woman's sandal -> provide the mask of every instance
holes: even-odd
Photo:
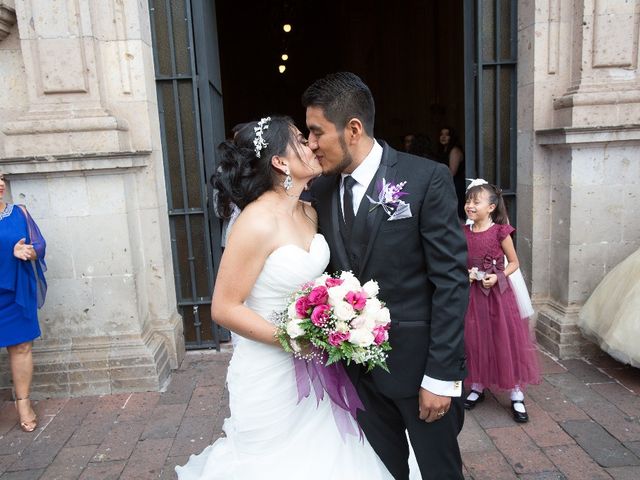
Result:
[[[29,400],[29,396],[21,398],[16,398],[14,402],[15,407],[18,414],[19,419],[20,423],[20,428],[25,432],[29,433],[34,431],[37,427],[37,416],[34,411],[33,419],[24,421],[20,415],[20,411],[18,408],[18,402],[20,401]]]

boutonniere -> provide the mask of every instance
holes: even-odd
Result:
[[[411,217],[412,216],[409,204],[400,199],[409,193],[402,191],[407,182],[405,181],[395,184],[388,182],[383,178],[378,187],[378,199],[376,200],[367,194],[367,197],[373,205],[370,210],[372,211],[381,206],[388,216],[387,222]]]

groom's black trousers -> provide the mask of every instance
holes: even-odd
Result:
[[[396,480],[407,480],[409,476],[408,461],[409,452],[405,428],[408,433],[418,462],[423,480],[463,480],[462,463],[457,437],[462,428],[464,420],[463,400],[459,397],[452,399],[450,410],[439,420],[429,423],[419,419],[418,396],[401,399],[390,399],[379,392],[369,375],[362,375],[358,380],[357,389],[366,411],[359,411],[358,420],[368,440],[387,468]]]

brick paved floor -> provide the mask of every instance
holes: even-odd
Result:
[[[224,378],[230,353],[192,352],[187,355],[180,369],[174,372],[167,391],[38,401],[35,406],[41,424],[35,433],[24,433],[19,429],[13,403],[4,400],[0,407],[0,480],[42,480],[174,479],[173,467],[186,461],[191,453],[199,452],[221,434],[221,425],[228,412]],[[640,370],[624,366],[605,356],[588,361],[578,360],[556,361],[540,353],[544,376],[543,383],[530,389],[527,401],[531,421],[524,425],[515,424],[510,416],[508,395],[487,395],[487,400],[467,415],[460,441],[467,478],[476,480],[517,479],[537,480],[560,479],[600,479],[639,480],[640,473]]]

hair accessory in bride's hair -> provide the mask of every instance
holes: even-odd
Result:
[[[481,178],[473,179],[468,178],[465,180],[470,181],[470,184],[466,187],[466,191],[474,187],[484,185],[488,185],[487,181]]]
[[[272,119],[269,117],[264,117],[258,122],[258,126],[254,127],[255,137],[253,141],[254,146],[254,150],[257,157],[260,158],[262,150],[268,146],[268,143],[264,139],[263,135],[263,131],[268,129],[269,125],[268,122]]]

